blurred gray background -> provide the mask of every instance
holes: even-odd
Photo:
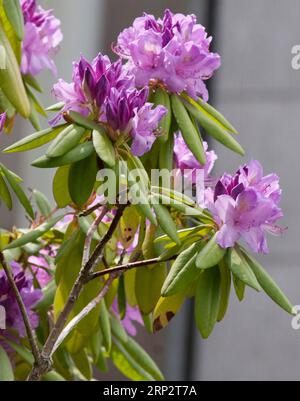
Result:
[[[267,173],[274,171],[280,175],[283,192],[284,226],[288,226],[288,230],[281,239],[269,237],[270,255],[262,258],[262,262],[295,304],[300,304],[299,228],[300,224],[300,214],[298,197],[300,193],[299,172],[299,161],[300,131],[298,121],[300,117],[300,71],[294,71],[291,66],[291,48],[300,43],[300,2],[296,0],[283,1],[279,0],[192,0],[188,1],[122,0],[49,0],[40,2],[48,8],[55,8],[55,13],[62,21],[64,40],[61,51],[56,58],[59,76],[69,80],[71,76],[71,62],[78,59],[81,52],[88,58],[94,57],[99,51],[110,53],[110,43],[115,40],[119,32],[145,11],[159,16],[167,6],[175,11],[196,13],[198,19],[214,37],[214,49],[222,55],[222,67],[210,83],[211,101],[241,132],[240,141],[248,153],[244,160],[216,144],[216,150],[219,156],[216,173],[235,171],[241,162],[254,158],[260,160]],[[218,325],[209,340],[202,341],[194,328],[192,305],[187,304],[180,314],[163,333],[152,337],[141,334],[141,341],[164,370],[167,379],[176,380],[300,380],[300,331],[294,331],[291,327],[291,318],[272,303],[262,294],[257,294],[249,289],[242,305],[233,296],[225,321]],[[51,195],[51,172],[37,170],[28,166],[37,155],[31,153],[17,156],[0,156],[5,163],[21,174],[26,182]],[[1,136],[1,147],[33,131],[24,121],[18,121],[13,139]],[[17,209],[9,214],[1,208],[1,225],[22,224],[22,213]],[[49,93],[54,80],[48,72],[40,77],[46,90],[42,100],[46,106],[54,102]]]

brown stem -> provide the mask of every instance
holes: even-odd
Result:
[[[62,331],[57,340],[53,348],[52,353],[54,353],[70,333],[77,325],[83,319],[98,305],[105,296],[107,293],[112,283],[117,276],[116,274],[112,274],[108,279],[104,285],[104,286],[98,296],[93,300],[76,315],[65,327]]]
[[[97,264],[98,260],[103,254],[104,248],[105,246],[111,238],[122,216],[127,204],[121,204],[118,208],[115,216],[108,230],[96,247],[86,264],[84,264],[75,282],[64,307],[51,331],[49,336],[42,350],[41,357],[45,361],[52,357],[54,346],[66,323],[75,303],[79,296],[84,285],[87,281],[87,276]],[[29,380],[40,380],[43,375],[50,369],[46,370],[35,367],[29,376]]]
[[[95,279],[103,276],[109,274],[114,274],[114,273],[126,271],[131,269],[150,265],[155,264],[167,262],[175,259],[179,255],[175,255],[170,258],[165,260],[163,260],[156,258],[150,259],[133,262],[129,262],[129,263],[110,268],[97,272],[89,274],[88,278],[87,279],[88,282]]]
[[[10,268],[7,264],[5,260],[4,256],[2,252],[0,252],[0,263],[2,266],[16,298],[23,320],[27,335],[35,362],[36,366],[39,366],[40,362],[40,352],[35,333],[34,329],[32,327],[27,311],[20,293],[18,288],[15,282],[13,274]]]

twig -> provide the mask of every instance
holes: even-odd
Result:
[[[5,260],[4,256],[2,252],[0,252],[0,263],[2,266],[16,298],[23,320],[27,335],[35,362],[36,366],[40,366],[40,351],[35,334],[30,321],[27,311],[20,293],[18,288],[16,284],[11,270],[8,266]]]
[[[64,307],[51,331],[49,336],[41,352],[41,358],[46,361],[53,355],[53,348],[66,323],[75,303],[79,296],[83,287],[87,280],[88,275],[97,264],[100,257],[102,257],[105,246],[111,238],[122,216],[127,204],[121,204],[118,208],[115,216],[108,230],[96,247],[86,264],[82,268],[75,282]],[[32,380],[36,381],[40,380],[43,375],[48,372],[49,368],[45,370],[36,366],[30,374],[28,380]]]
[[[112,283],[117,276],[117,274],[112,274],[108,279],[104,285],[104,286],[98,296],[92,301],[77,315],[68,323],[59,336],[54,346],[53,345],[52,353],[54,353],[66,338],[82,319],[84,319],[101,301],[104,298],[108,291]]]
[[[100,202],[93,206],[88,209],[85,210],[79,214],[79,217],[86,217],[88,216],[101,207],[104,206],[103,203]]]
[[[93,236],[99,225],[103,219],[108,210],[106,206],[104,206],[101,212],[98,217],[97,217],[89,228],[85,241],[84,249],[83,254],[82,264],[84,267],[87,263],[89,259],[90,255],[91,244],[92,242]]]
[[[179,255],[176,255],[164,260],[157,258],[150,259],[133,262],[129,262],[129,263],[110,268],[93,273],[90,274],[87,279],[88,282],[95,279],[103,276],[109,274],[114,274],[114,273],[126,271],[131,269],[150,265],[155,264],[167,262],[175,259]]]

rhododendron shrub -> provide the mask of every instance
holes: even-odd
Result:
[[[107,360],[111,360],[122,373],[133,380],[162,380],[163,376],[156,364],[137,342],[136,332],[145,330],[153,334],[166,327],[188,298],[194,299],[196,324],[203,338],[207,338],[226,313],[232,286],[240,302],[244,299],[246,286],[264,292],[285,311],[292,313],[292,304],[251,253],[268,253],[267,233],[279,235],[285,230],[279,223],[283,214],[280,204],[281,192],[278,176],[272,173],[265,175],[261,164],[256,159],[243,164],[234,172],[215,177],[213,171],[218,158],[209,141],[211,136],[233,152],[245,155],[237,140],[237,130],[208,103],[208,93],[205,83],[221,65],[221,56],[210,51],[211,39],[194,15],[174,14],[168,9],[160,20],[145,13],[119,35],[114,46],[116,61],[100,53],[91,61],[82,56],[69,68],[73,71],[71,83],[60,79],[54,84],[52,93],[57,102],[45,111],[31,91],[40,89],[35,77],[45,68],[56,74],[54,58],[62,38],[60,23],[52,10],[44,10],[33,0],[0,2],[0,42],[8,56],[7,68],[0,71],[0,128],[5,132],[11,131],[16,113],[30,119],[37,131],[4,149],[5,154],[14,154],[40,148],[40,157],[31,163],[43,173],[44,169],[54,169],[52,187],[55,204],[51,204],[45,195],[37,190],[26,191],[20,177],[0,163],[0,199],[9,210],[13,208],[13,194],[21,204],[29,222],[26,227],[0,231],[0,312],[6,311],[0,322],[0,380],[91,380],[98,369],[97,379],[107,370]],[[49,129],[39,131],[36,111],[49,119]],[[202,131],[207,133],[208,143],[202,140]],[[153,172],[158,172],[159,179],[153,183]]]

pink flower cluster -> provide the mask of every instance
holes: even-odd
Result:
[[[49,69],[55,76],[57,72],[53,58],[59,49],[59,46],[63,38],[60,28],[60,21],[53,15],[52,10],[45,10],[40,6],[37,5],[35,0],[20,0],[24,17],[25,29],[22,52],[21,72],[25,74],[30,74],[34,76],[38,74],[45,69]]]
[[[145,14],[135,20],[132,26],[124,30],[119,36],[114,50],[120,56],[128,61],[127,67],[134,74],[137,87],[148,85],[150,81],[157,81],[164,84],[170,92],[180,93],[186,91],[193,99],[200,95],[206,102],[208,99],[208,92],[204,82],[212,76],[215,70],[219,68],[221,63],[219,55],[210,51],[211,37],[208,37],[204,27],[198,23],[194,15],[173,14],[170,10],[166,10],[163,19],[156,19],[151,15]]]

